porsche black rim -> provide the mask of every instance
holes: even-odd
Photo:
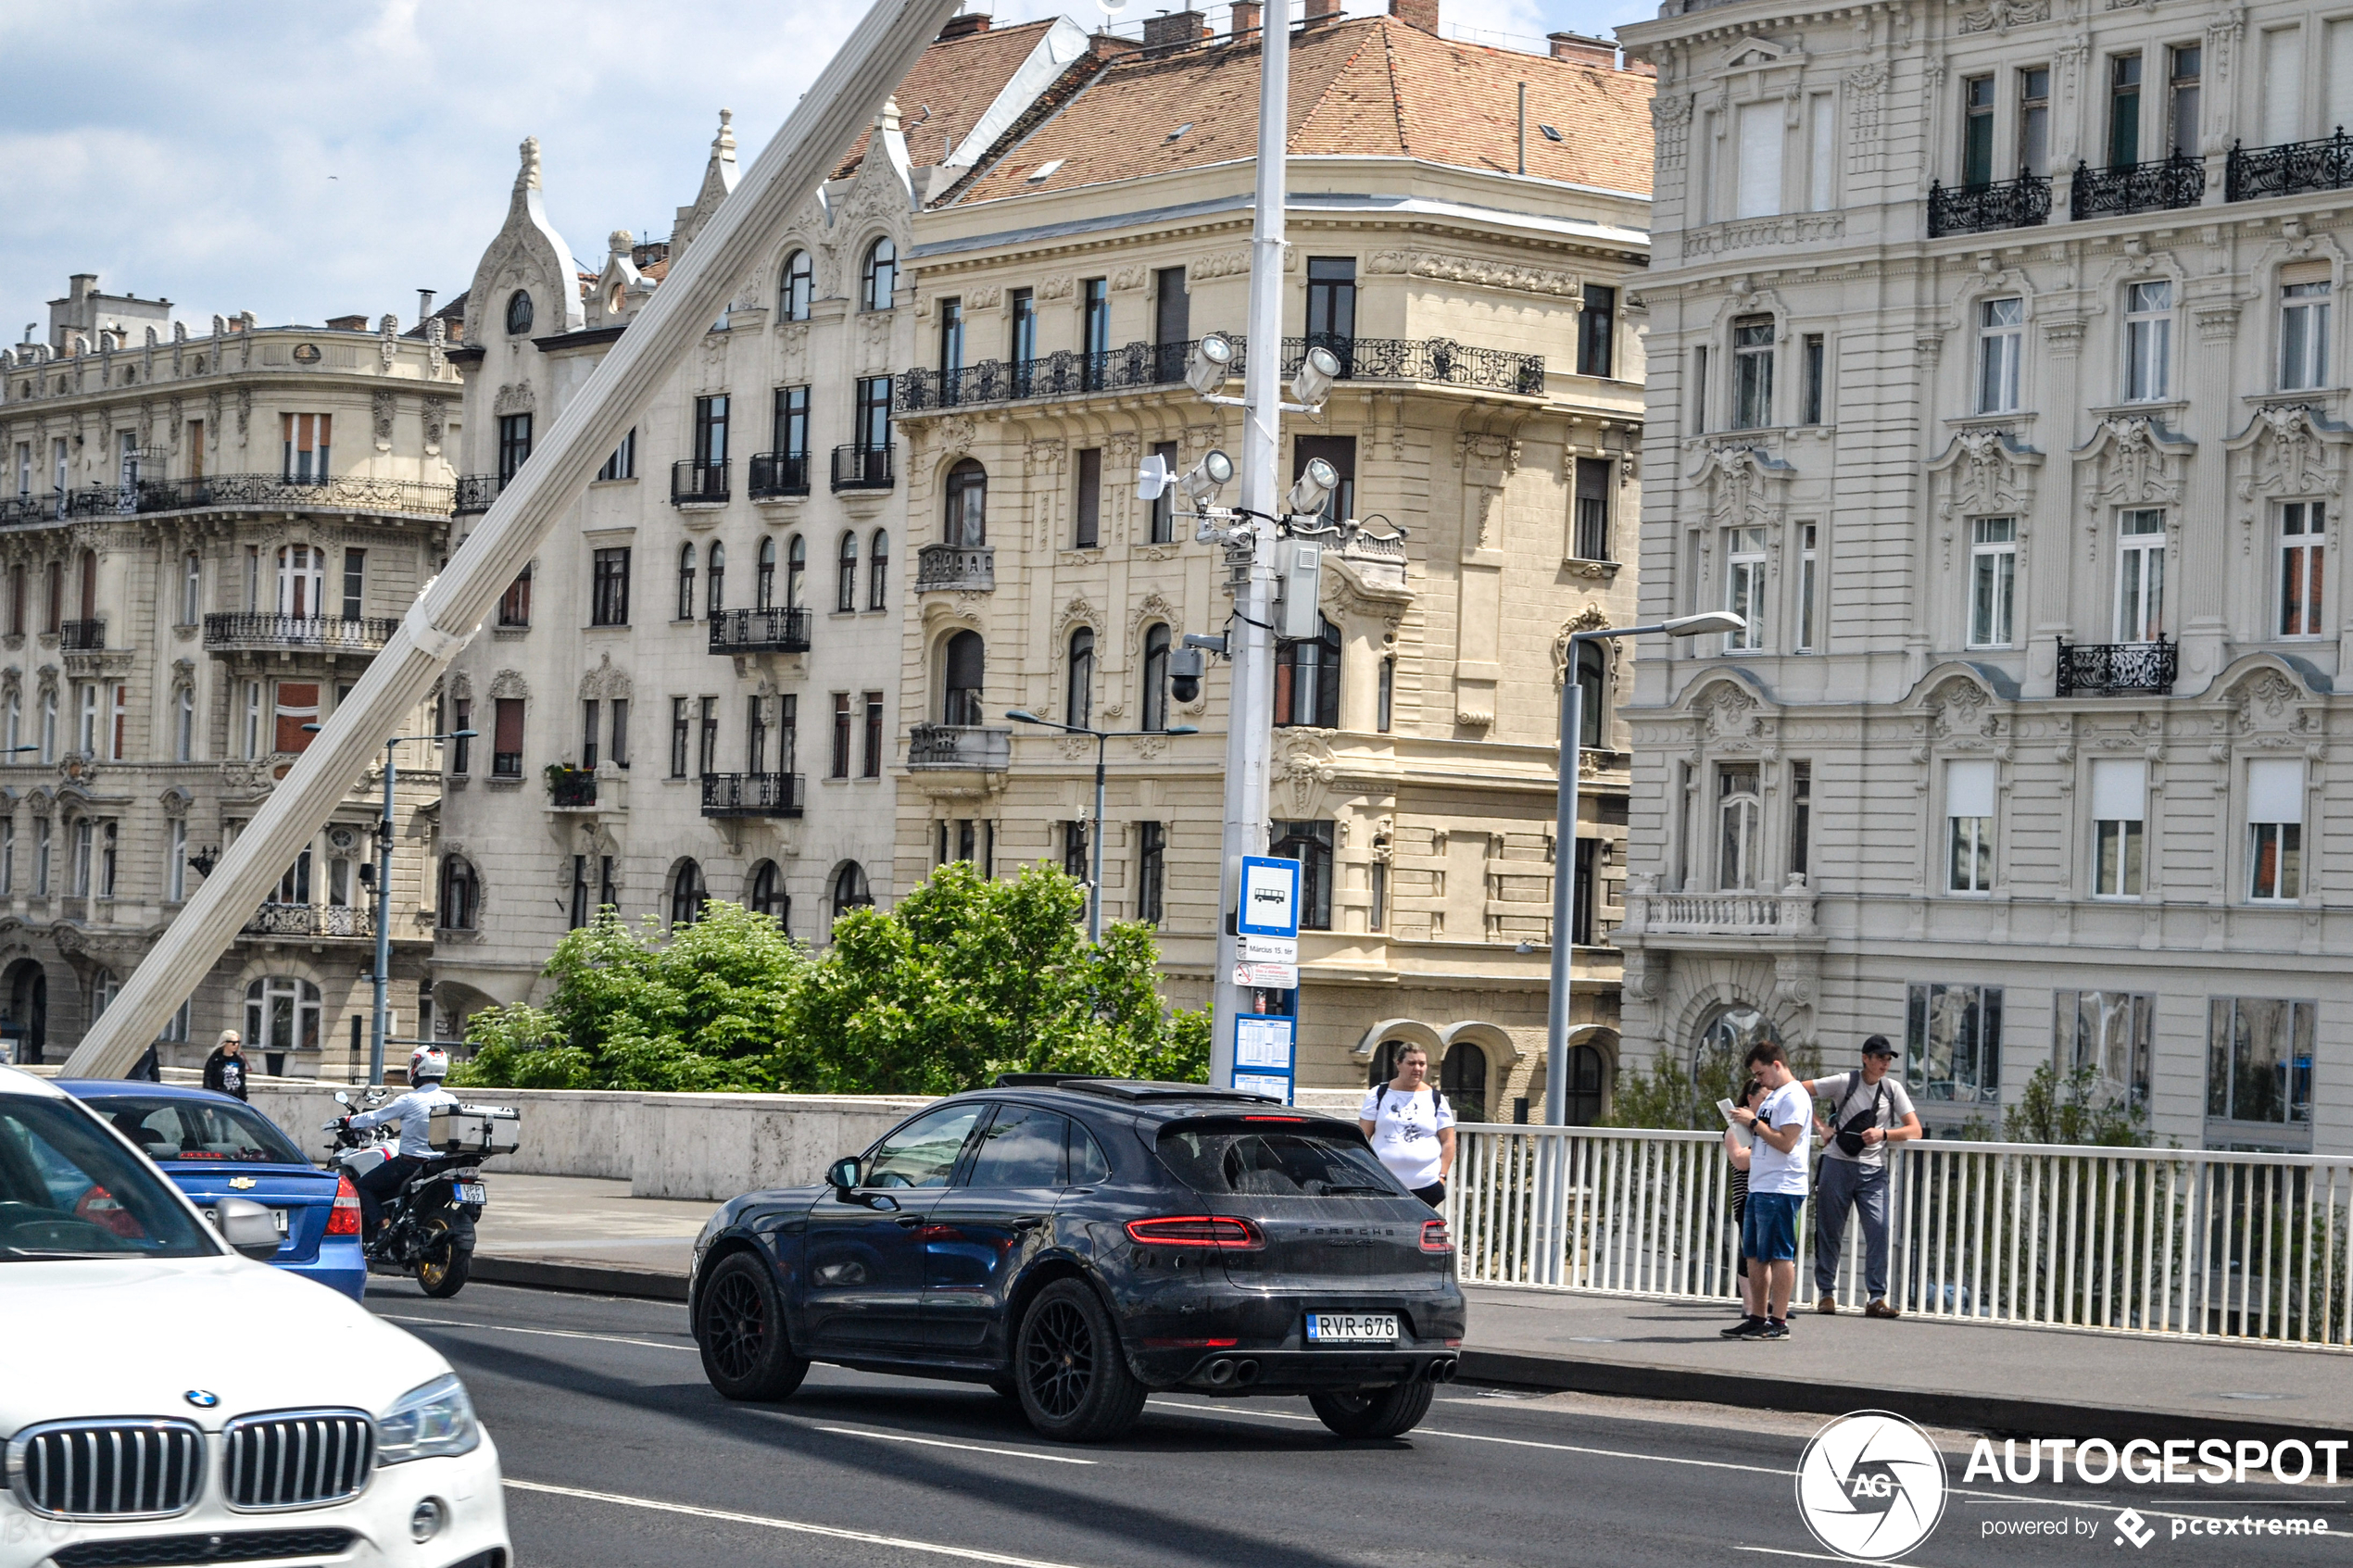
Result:
[[[729,1380],[742,1380],[752,1374],[763,1352],[766,1337],[765,1302],[755,1282],[739,1272],[731,1272],[713,1282],[704,1309],[703,1343],[714,1365]]]
[[[1042,1308],[1031,1321],[1025,1347],[1025,1372],[1029,1392],[1040,1410],[1051,1419],[1067,1420],[1084,1404],[1093,1382],[1095,1351],[1093,1335],[1085,1315],[1068,1301],[1054,1301]]]

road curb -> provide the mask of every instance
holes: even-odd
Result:
[[[683,1303],[688,1299],[688,1277],[667,1272],[492,1256],[476,1253],[470,1278],[485,1284],[651,1299]]]

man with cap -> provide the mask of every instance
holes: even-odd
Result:
[[[1886,1299],[1889,1261],[1889,1144],[1922,1136],[1921,1124],[1904,1085],[1889,1073],[1895,1050],[1884,1035],[1875,1035],[1864,1041],[1860,1070],[1806,1083],[1807,1094],[1831,1101],[1825,1148],[1819,1170],[1815,1230],[1817,1311],[1829,1315],[1838,1311],[1834,1292],[1842,1245],[1850,1208],[1861,1210],[1866,1256],[1867,1317],[1894,1318],[1900,1314]]]

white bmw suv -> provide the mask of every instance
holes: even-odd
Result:
[[[245,1199],[223,1199],[214,1226],[128,1142],[84,1106],[34,1076],[0,1066],[0,1421],[6,1486],[0,1490],[0,1568],[95,1568],[136,1564],[399,1565],[403,1568],[509,1568],[510,1555],[497,1454],[450,1366],[432,1348],[340,1294],[252,1259],[274,1254],[280,1238],[269,1210]]]

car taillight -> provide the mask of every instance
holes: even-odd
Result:
[[[339,1175],[339,1182],[325,1235],[330,1236],[359,1236],[361,1232],[361,1207],[357,1190],[347,1174]]]
[[[1453,1252],[1453,1248],[1446,1223],[1442,1220],[1433,1219],[1425,1222],[1421,1231],[1420,1247],[1425,1252],[1444,1254]]]
[[[1255,1224],[1243,1219],[1212,1216],[1177,1216],[1127,1221],[1126,1230],[1134,1242],[1149,1245],[1207,1248],[1252,1251],[1265,1246],[1263,1235]]]

